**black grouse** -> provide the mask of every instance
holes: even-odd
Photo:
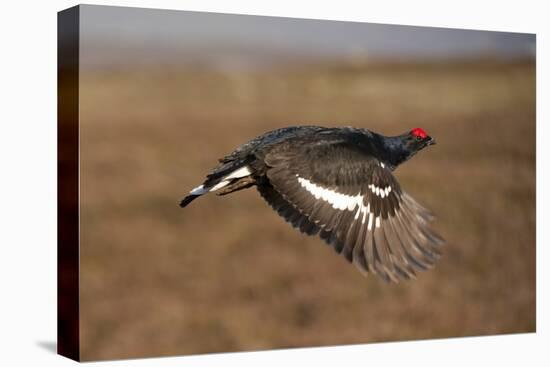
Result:
[[[295,126],[270,131],[244,144],[220,160],[220,164],[207,176],[203,184],[195,188],[181,201],[180,206],[184,207],[199,196],[212,192],[223,195],[254,186],[273,209],[295,228],[308,235],[317,234],[350,262],[354,263],[363,274],[375,273],[387,281],[414,278],[416,271],[429,269],[440,256],[440,246],[444,241],[428,225],[433,218],[432,214],[402,190],[392,171],[419,151],[436,142],[424,130],[417,128],[398,136],[387,137],[368,130],[349,127],[341,128],[328,128],[317,126]]]

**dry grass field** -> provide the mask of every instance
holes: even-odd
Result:
[[[272,70],[215,71],[198,68],[168,68],[83,72],[81,76],[81,339],[83,360],[235,351],[527,332],[535,332],[535,64],[529,61],[503,63],[487,60],[473,62],[294,66]],[[303,236],[272,211],[253,188],[224,197],[204,196],[182,211],[177,202],[217,164],[217,159],[245,141],[270,129],[297,124],[363,127],[392,136],[420,126],[437,139],[438,144],[425,150],[395,172],[403,188],[437,215],[435,226],[447,241],[442,259],[432,271],[421,273],[415,281],[389,285],[372,276],[366,278],[317,238]]]

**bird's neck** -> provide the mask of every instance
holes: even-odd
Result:
[[[382,144],[381,149],[383,153],[382,155],[388,164],[394,169],[412,157],[415,153],[408,149],[405,145],[401,136],[396,136],[392,137],[387,137],[382,140]]]

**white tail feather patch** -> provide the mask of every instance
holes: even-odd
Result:
[[[207,191],[211,192],[209,191],[215,191],[224,187],[229,184],[229,181],[225,181],[225,180],[218,183],[212,187]]]
[[[236,178],[240,178],[248,176],[252,173],[250,170],[251,169],[247,166],[244,166],[234,171],[223,179],[224,181],[226,180],[230,180]]]
[[[231,180],[248,176],[251,174],[250,168],[248,166],[244,166],[232,172],[228,175],[223,178],[220,182],[213,186],[207,189],[204,188],[204,184],[199,186],[190,191],[190,195],[202,195],[209,192],[218,190],[228,185]]]
[[[205,187],[202,185],[199,186],[191,190],[190,193],[192,195],[201,195],[209,191],[203,188]]]

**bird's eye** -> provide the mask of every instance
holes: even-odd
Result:
[[[417,137],[416,135],[416,140],[419,141],[421,141],[423,139],[419,134]]]

